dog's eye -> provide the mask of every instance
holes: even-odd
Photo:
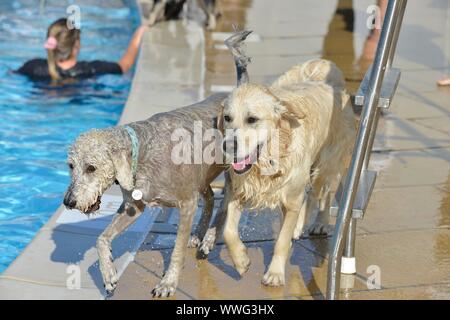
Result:
[[[230,116],[229,115],[225,115],[224,117],[224,121],[229,122],[231,122],[232,121]]]
[[[95,171],[96,169],[94,166],[90,165],[86,168],[86,172],[89,173],[91,173]]]
[[[70,170],[73,170],[74,169],[74,165],[71,163],[68,164]]]
[[[258,118],[254,117],[248,117],[247,119],[247,123],[249,124],[253,124],[257,122],[258,120]]]

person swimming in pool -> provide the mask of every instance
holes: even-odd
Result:
[[[77,59],[80,49],[80,30],[75,28],[69,28],[67,22],[67,18],[61,18],[50,25],[47,32],[47,38],[44,46],[47,51],[47,59],[33,59],[27,62],[15,72],[17,72],[36,80],[47,80],[58,81],[71,78],[82,79],[105,74],[122,74],[131,69],[135,62],[139,50],[139,46],[144,33],[149,28],[146,26],[142,26],[137,29],[134,34],[125,53],[118,62],[96,60],[92,61],[78,61]]]

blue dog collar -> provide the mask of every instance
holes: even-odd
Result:
[[[131,140],[132,146],[132,164],[131,166],[133,177],[135,177],[137,168],[139,152],[139,141],[135,131],[131,126],[125,125],[124,128],[126,129],[129,136]]]

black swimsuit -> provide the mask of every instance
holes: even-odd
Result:
[[[118,63],[96,60],[91,62],[81,61],[76,63],[76,65],[69,69],[65,70],[62,69],[57,66],[57,70],[61,78],[73,78],[82,79],[105,74],[122,74],[122,70]],[[21,67],[16,72],[27,76],[34,80],[50,80],[51,78],[48,71],[48,64],[46,59],[34,59],[27,62]]]

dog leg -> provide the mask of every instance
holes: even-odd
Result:
[[[332,229],[329,224],[330,206],[330,191],[328,186],[324,186],[322,197],[319,201],[319,211],[316,218],[314,222],[308,229],[308,234],[312,236],[321,236],[326,237],[332,233]]]
[[[223,229],[226,217],[226,209],[224,206],[226,202],[222,200],[218,211],[212,224],[211,228],[208,229],[202,241],[198,251],[198,258],[205,259],[207,255],[211,252],[215,244]]]
[[[214,205],[214,193],[211,187],[210,186],[202,193],[203,201],[203,208],[201,217],[196,229],[194,233],[191,237],[189,241],[189,247],[197,247],[199,246],[207,231],[210,223],[213,211]]]
[[[207,5],[206,0],[197,0],[197,4],[199,8],[203,11],[206,17],[206,26],[207,30],[211,31],[215,29],[216,27],[216,20],[215,5],[210,0]]]
[[[224,239],[234,265],[239,274],[242,275],[249,269],[250,264],[250,260],[247,254],[247,250],[245,246],[242,242],[239,236],[238,230],[239,222],[241,215],[241,209],[239,203],[237,199],[232,199],[227,206],[227,211],[226,220],[224,228]]]
[[[124,200],[124,201],[110,224],[99,237],[96,245],[99,258],[99,266],[103,279],[105,288],[108,294],[112,293],[116,287],[118,279],[116,270],[114,265],[111,246],[112,240],[120,234],[138,218],[145,209],[144,205],[137,204]]]
[[[315,203],[314,199],[312,194],[309,194],[309,197],[307,194],[303,201],[301,205],[300,213],[297,220],[292,239],[297,240],[301,238],[306,220],[307,220],[308,212],[313,205],[311,202]]]
[[[232,193],[230,187],[231,183],[229,173],[225,172],[225,179],[224,196],[221,202],[211,227],[207,231],[205,235],[199,248],[198,257],[201,258],[205,258],[212,250],[218,238],[222,232],[225,222],[227,215],[227,209],[226,207],[230,200],[229,198]]]
[[[299,204],[303,203],[305,196],[303,192],[299,197],[284,203],[282,207],[284,218],[283,224],[278,238],[275,245],[274,254],[268,270],[263,277],[262,282],[264,285],[271,286],[280,286],[285,284],[285,266],[289,253],[292,244],[291,240],[299,215]]]
[[[297,222],[293,235],[293,240],[299,240],[302,236],[304,233],[303,231],[307,223],[312,218],[310,218],[314,211],[317,206],[317,199],[314,194],[313,192],[305,192],[305,196],[304,199]]]
[[[183,267],[193,219],[198,203],[198,195],[191,200],[180,202],[180,220],[174,248],[171,257],[170,263],[168,269],[160,283],[152,291],[154,297],[167,297],[171,296],[175,293],[178,282],[180,272]]]
[[[161,0],[155,4],[154,5],[149,16],[148,22],[149,26],[152,26],[161,19],[162,16],[164,19],[164,12],[167,0]]]

